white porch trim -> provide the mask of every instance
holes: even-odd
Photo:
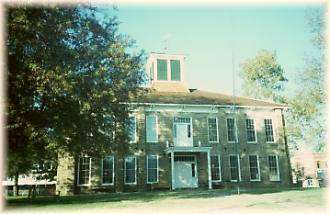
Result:
[[[167,154],[170,154],[171,156],[171,190],[173,190],[175,189],[173,185],[174,181],[174,158],[175,152],[185,152],[198,153],[205,152],[207,153],[207,157],[208,179],[208,188],[210,189],[214,188],[212,186],[211,167],[210,151],[212,147],[170,147],[165,150],[166,155]]]

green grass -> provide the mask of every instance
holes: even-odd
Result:
[[[205,190],[197,189],[191,190],[169,191],[142,192],[130,193],[114,193],[87,195],[82,195],[55,197],[49,197],[41,196],[34,199],[29,199],[25,197],[6,197],[7,207],[10,211],[19,208],[69,208],[73,209],[78,208],[114,208],[137,207],[148,204],[153,206],[166,207],[169,203],[173,204],[179,201],[187,201],[196,205],[202,201],[211,202],[218,200],[222,203],[221,206],[226,207],[237,206],[237,201],[239,201],[239,206],[246,208],[252,207],[266,208],[270,207],[277,208],[283,208],[299,206],[324,207],[325,202],[325,198],[324,194],[326,189],[314,189],[304,190],[300,188],[281,189],[281,188],[257,188],[253,189],[243,189],[238,197],[236,189],[226,190]]]

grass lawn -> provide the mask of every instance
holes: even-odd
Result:
[[[189,211],[191,213],[211,213],[228,212],[235,213],[245,211],[263,211],[267,208],[267,212],[286,212],[290,211],[290,213],[299,212],[325,213],[325,197],[326,189],[310,189],[306,190],[294,188],[296,189],[255,189],[241,190],[241,194],[237,195],[236,190],[198,190],[165,191],[149,192],[127,193],[116,193],[89,195],[83,195],[60,197],[38,197],[33,200],[25,198],[16,198],[10,197],[6,199],[6,212],[17,213],[28,211],[35,213],[46,212],[56,213],[60,211],[85,213],[95,212],[106,213],[130,213],[135,212],[140,213],[184,213]]]

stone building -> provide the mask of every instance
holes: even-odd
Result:
[[[289,157],[285,134],[285,126],[283,114],[284,105],[242,97],[237,97],[194,89],[189,89],[185,83],[185,76],[190,74],[184,68],[185,55],[151,53],[147,62],[146,69],[150,78],[150,92],[140,99],[132,98],[128,103],[133,106],[139,106],[131,113],[130,144],[134,152],[120,158],[113,154],[101,159],[90,157],[82,157],[75,163],[70,156],[60,155],[57,180],[57,191],[62,195],[73,193],[74,186],[78,192],[101,191],[144,191],[157,189],[202,188],[231,188],[236,186],[237,182],[244,187],[272,187],[289,186],[291,182],[291,173]]]

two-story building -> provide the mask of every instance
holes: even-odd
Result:
[[[91,190],[98,191],[114,191],[119,189],[123,191],[139,191],[156,189],[201,188],[228,188],[235,187],[238,181],[242,187],[260,187],[265,186],[272,187],[287,186],[291,184],[291,171],[288,150],[285,138],[285,126],[283,114],[284,105],[242,97],[238,97],[188,88],[185,83],[185,76],[190,74],[184,68],[185,55],[151,53],[146,66],[150,79],[150,92],[142,98],[132,98],[128,103],[133,106],[137,106],[130,116],[130,144],[134,151],[121,158],[112,153],[101,159],[90,157],[82,157],[75,164],[71,157],[61,157],[59,161],[57,181],[57,190],[61,195],[70,194],[75,186],[82,192]]]

